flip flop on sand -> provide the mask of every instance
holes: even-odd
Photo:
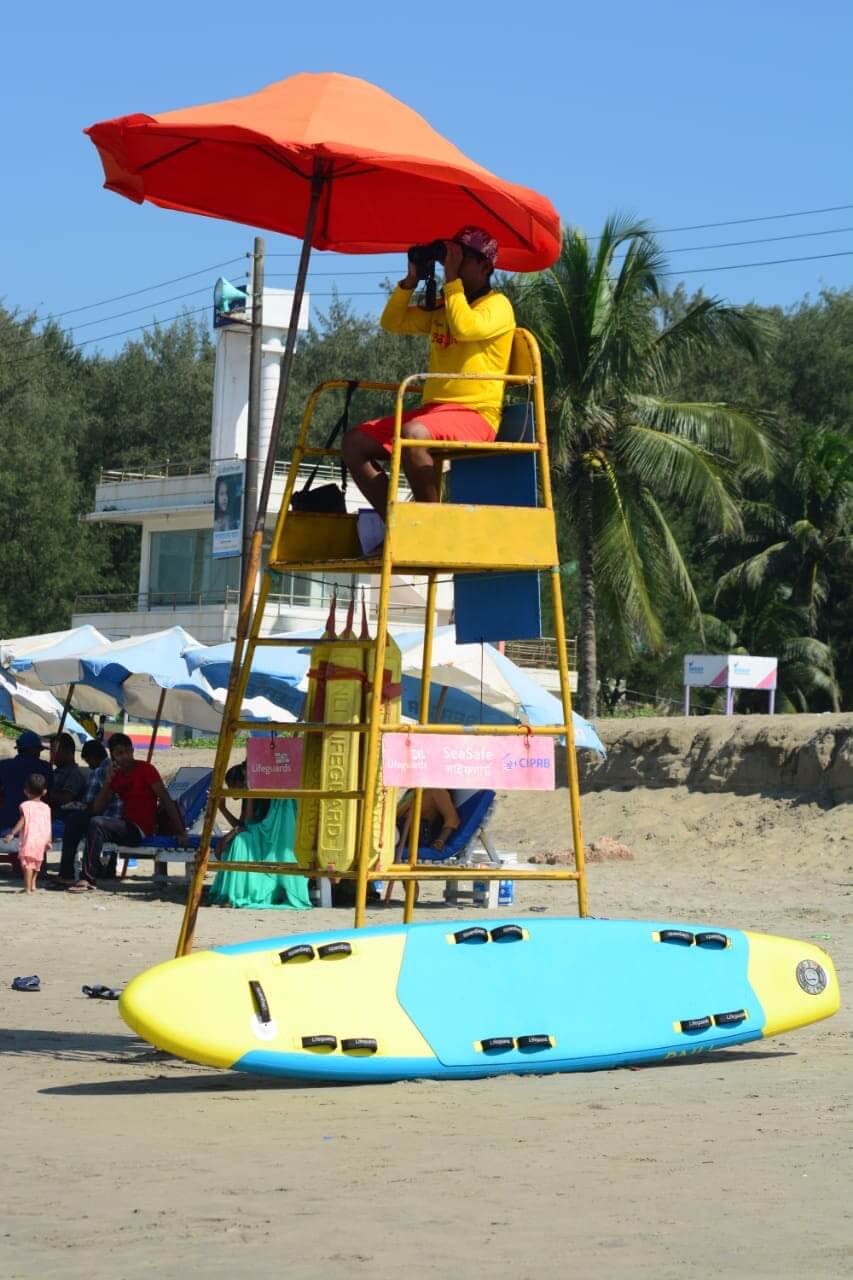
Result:
[[[36,992],[40,990],[40,978],[36,975],[21,977],[16,977],[11,984],[11,988],[17,991]]]
[[[119,1000],[121,993],[121,989],[110,988],[99,984],[94,986],[84,985],[81,988],[82,993],[91,998],[110,1000]]]
[[[85,881],[81,880],[69,886],[66,890],[67,893],[82,893],[91,891],[95,891],[95,886]]]

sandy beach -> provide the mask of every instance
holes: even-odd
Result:
[[[0,1266],[9,1277],[276,1276],[388,1277],[490,1274],[661,1277],[840,1277],[850,1274],[849,1120],[850,1012],[788,1036],[674,1065],[573,1075],[358,1087],[284,1086],[186,1064],[155,1052],[123,1026],[114,1004],[84,998],[82,983],[116,986],[173,953],[181,914],[182,880],[156,891],[144,870],[109,891],[75,897],[46,890],[27,900],[3,867],[0,871],[2,1045],[5,1061],[5,1187]],[[816,790],[738,793],[673,786],[591,791],[583,800],[586,839],[608,835],[630,846],[632,860],[593,863],[588,874],[592,912],[605,917],[684,918],[799,937],[830,951],[849,1001],[853,867],[851,808]],[[566,791],[544,796],[504,798],[495,828],[499,846],[523,853],[566,848]],[[351,924],[350,912],[313,912],[310,916],[210,909],[201,912],[197,946]],[[532,884],[518,889],[514,913],[576,914],[573,887]],[[423,917],[474,915],[473,909],[447,910],[433,887],[422,897]],[[39,973],[43,990],[29,995],[8,989],[14,975]],[[400,919],[398,907],[371,911],[371,924]]]

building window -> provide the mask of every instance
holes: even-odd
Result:
[[[238,591],[240,579],[240,557],[212,559],[212,530],[208,528],[157,532],[150,534],[149,608],[160,606],[224,604],[230,591]]]
[[[360,581],[357,575],[347,574],[340,575],[317,573],[285,573],[273,573],[269,601],[271,606],[299,606],[320,608],[329,604],[333,590],[337,590],[338,603],[342,606],[347,606]]]

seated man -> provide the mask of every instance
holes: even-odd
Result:
[[[75,883],[75,860],[80,841],[85,837],[92,814],[92,806],[104,783],[109,763],[108,753],[101,740],[91,739],[81,747],[81,755],[88,767],[86,778],[86,789],[81,800],[73,801],[63,807],[60,813],[64,826],[59,877],[59,883],[68,886]],[[116,795],[112,794],[102,816],[118,818],[121,814],[121,803]]]
[[[187,837],[180,811],[166,789],[156,768],[146,761],[134,760],[132,739],[122,733],[114,733],[109,740],[110,763],[104,775],[104,781],[92,804],[93,816],[89,819],[81,879],[67,889],[68,893],[83,892],[95,889],[104,843],[109,842],[125,847],[137,847],[156,832],[158,803],[162,808],[173,828],[177,845],[186,846]],[[122,806],[122,816],[113,818],[103,816],[112,795],[117,796]]]
[[[16,740],[16,755],[0,762],[0,830],[8,830],[19,820],[19,805],[27,799],[24,792],[25,783],[32,774],[41,774],[45,781],[45,789],[49,790],[53,777],[52,766],[39,758],[44,748],[39,734],[25,729]],[[10,854],[9,859],[13,874],[20,874],[20,864],[16,854]]]
[[[60,811],[65,805],[81,801],[86,790],[86,777],[83,770],[76,763],[74,738],[69,734],[64,732],[53,738],[53,779],[47,798],[54,817],[61,817]]]
[[[447,840],[460,825],[459,815],[449,791],[441,788],[423,788],[422,795],[420,825],[418,842],[419,848],[431,848],[442,850]],[[397,823],[400,834],[398,848],[400,854],[407,857],[414,795],[414,790],[408,792],[397,808]]]
[[[423,788],[422,795],[420,826],[418,838],[418,849],[443,850],[447,841],[460,826],[460,818],[452,797],[447,790],[439,788]],[[396,816],[398,831],[398,839],[394,862],[408,861],[411,844],[411,823],[415,790],[410,790],[399,803]],[[395,881],[389,878],[385,890],[384,901],[387,905],[391,900]],[[415,892],[417,900],[418,890],[417,884]]]
[[[504,382],[459,378],[457,374],[507,374],[516,320],[509,299],[491,288],[498,247],[494,238],[480,228],[467,226],[446,242],[445,277],[442,302],[431,312],[409,303],[421,274],[410,256],[407,274],[390,297],[381,317],[382,328],[394,333],[430,335],[429,372],[447,375],[425,382],[421,407],[403,412],[403,439],[493,442],[499,426],[505,387]],[[363,423],[345,434],[342,454],[357,486],[384,520],[389,481],[379,462],[391,455],[394,430],[393,415]],[[401,463],[416,501],[435,502],[440,498],[441,464],[428,449],[403,449]]]

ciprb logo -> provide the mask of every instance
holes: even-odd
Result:
[[[811,995],[819,995],[824,991],[828,983],[827,973],[820,964],[810,959],[806,959],[799,963],[796,970],[797,983],[805,993]]]

